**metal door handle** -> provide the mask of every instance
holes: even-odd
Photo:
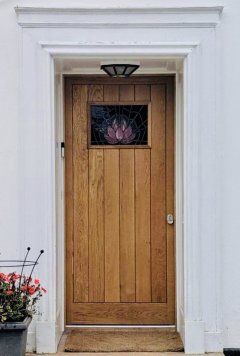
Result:
[[[167,223],[171,225],[174,223],[174,219],[173,214],[168,214],[167,217]]]

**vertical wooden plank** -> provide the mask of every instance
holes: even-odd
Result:
[[[134,85],[127,84],[129,85],[120,85],[119,88],[119,100],[122,101],[133,101],[134,99]]]
[[[105,277],[104,254],[105,256],[104,247],[104,199],[103,176],[104,162],[103,149],[89,149],[89,302],[104,302],[105,298],[105,290],[104,283]],[[103,85],[89,85],[88,100],[91,101],[103,101]]]
[[[142,84],[144,85],[135,85],[135,100],[140,101],[150,101],[151,95],[151,90],[150,85],[146,85]]]
[[[104,149],[104,185],[105,227],[105,302],[120,302],[120,290],[119,267],[119,149]],[[119,85],[104,85],[104,101],[109,102],[114,101],[118,101],[119,97]]]
[[[74,302],[88,302],[88,161],[87,138],[87,120],[86,103],[88,92],[86,85],[73,85],[73,165],[74,173],[73,177],[74,203],[74,272]]]
[[[151,88],[152,114],[152,139],[151,162],[151,255],[152,277],[152,302],[167,302],[167,293],[166,289],[167,283],[167,272],[166,241],[166,179],[165,134],[165,85],[152,85]]]
[[[166,101],[167,99],[166,140],[166,206],[167,214],[170,213],[175,217],[174,194],[174,80],[172,76],[167,83]],[[168,323],[175,323],[175,239],[174,241],[175,233],[175,224],[171,225],[167,224],[167,290],[168,312]]]
[[[65,220],[66,242],[66,270],[65,274],[66,288],[65,287],[66,295],[66,304],[68,307],[66,310],[66,319],[67,323],[71,322],[72,316],[73,289],[73,272],[72,268],[73,252],[73,163],[72,134],[72,84],[68,79],[65,84],[65,146],[66,144],[65,153]]]
[[[135,302],[135,216],[134,177],[134,149],[121,149],[120,152],[120,273],[121,295],[121,302]]]
[[[136,302],[151,302],[151,259],[150,236],[150,172],[151,168],[150,161],[150,149],[135,149],[135,197],[136,231]],[[150,85],[135,85],[135,101],[150,101]]]
[[[115,102],[119,100],[119,85],[109,85],[105,84],[104,87],[104,101],[107,102],[111,102],[111,101]]]
[[[136,219],[136,302],[151,302],[151,272],[150,249],[150,149],[135,149],[135,171],[136,199],[135,203]]]
[[[105,302],[120,302],[120,291],[119,268],[119,150],[111,149],[105,149],[104,156],[104,193],[105,215]]]
[[[121,302],[135,302],[136,298],[136,278],[135,239],[135,180],[134,157],[134,149],[120,149],[120,273],[121,295]],[[119,90],[119,95],[120,101],[134,101],[134,85],[120,85]]]

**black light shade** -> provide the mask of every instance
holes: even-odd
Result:
[[[101,65],[101,69],[110,76],[113,77],[128,77],[136,71],[139,67],[139,65],[133,64],[108,64],[104,65]]]

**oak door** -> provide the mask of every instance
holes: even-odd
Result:
[[[116,79],[104,77],[83,77],[65,77],[65,154],[66,266],[66,324],[175,324],[175,285],[174,224],[167,224],[167,214],[174,214],[174,76],[134,77],[126,79]],[[113,114],[109,114],[114,106],[116,111],[125,110],[123,119],[119,116],[113,120]],[[137,116],[130,116],[134,110],[143,110],[142,117]],[[145,123],[145,132],[140,135],[143,126],[142,119]],[[137,138],[144,135],[145,141]],[[108,112],[108,119],[102,124]],[[93,129],[99,137],[95,137]],[[99,109],[93,110],[94,105]],[[138,108],[145,105],[145,109]]]

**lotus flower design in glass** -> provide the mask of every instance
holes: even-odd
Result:
[[[148,104],[139,105],[137,104],[127,105],[91,104],[90,108],[91,120],[91,145],[95,146],[98,145],[117,145],[121,146],[128,145],[148,145]]]
[[[116,119],[115,119],[112,124],[112,125],[107,127],[107,133],[104,135],[106,139],[109,144],[115,144],[120,143],[125,144],[129,144],[133,141],[135,137],[135,133],[133,131],[131,126],[130,125],[128,126],[125,120],[122,120],[119,124]]]

